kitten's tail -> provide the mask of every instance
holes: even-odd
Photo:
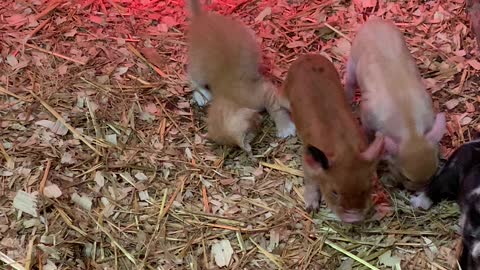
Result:
[[[203,10],[202,11],[202,6],[200,2],[200,0],[186,0],[189,9],[190,15],[190,16],[195,17],[201,14],[202,14]]]

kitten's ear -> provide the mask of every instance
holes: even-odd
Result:
[[[304,157],[306,165],[308,165],[311,169],[316,170],[328,170],[331,165],[327,156],[324,152],[317,148],[309,144],[306,148],[306,152]]]

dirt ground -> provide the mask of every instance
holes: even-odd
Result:
[[[265,116],[263,130],[254,141],[253,150],[260,162],[254,162],[238,149],[218,146],[206,139],[205,110],[191,104],[191,90],[184,70],[187,62],[185,36],[188,21],[183,0],[94,0],[78,1],[8,0],[0,3],[0,233],[0,269],[221,269],[274,269],[453,269],[458,243],[458,206],[448,201],[428,211],[413,210],[409,204],[409,194],[401,190],[378,186],[377,202],[383,202],[374,215],[361,225],[344,225],[325,207],[314,217],[304,211],[300,143],[297,137],[281,140],[276,138],[272,121]],[[479,129],[479,53],[461,0],[415,1],[354,0],[350,1],[317,0],[309,1],[266,0],[258,1],[212,0],[208,9],[240,20],[254,30],[262,50],[266,74],[280,87],[291,62],[301,53],[320,53],[330,58],[343,76],[352,38],[360,25],[372,14],[393,20],[402,31],[417,62],[436,110],[447,112],[448,132],[442,142],[441,152],[445,157],[457,146],[472,139]]]

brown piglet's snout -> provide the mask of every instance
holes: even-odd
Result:
[[[283,98],[284,107],[290,108],[291,116],[304,146],[304,158],[305,188],[304,197],[307,210],[315,210],[319,208],[322,196],[329,207],[342,221],[351,223],[363,221],[371,204],[372,176],[375,169],[377,160],[383,151],[384,143],[384,135],[378,134],[373,142],[368,145],[365,137],[347,102],[346,96],[337,71],[332,62],[320,55],[303,55],[293,62],[289,70],[285,84],[281,94]]]

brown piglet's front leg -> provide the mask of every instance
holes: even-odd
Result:
[[[307,212],[317,211],[320,208],[322,196],[321,197],[321,192],[319,183],[312,178],[306,173],[304,177],[304,195],[305,207]]]

